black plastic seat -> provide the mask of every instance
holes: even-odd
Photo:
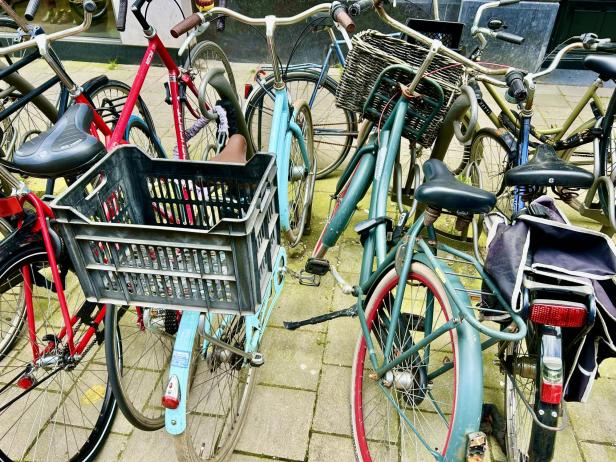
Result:
[[[435,208],[461,213],[488,213],[494,206],[496,202],[496,196],[489,192],[463,183],[457,180],[442,161],[435,159],[430,159],[422,165],[426,181],[416,189],[415,196],[417,201]]]
[[[571,164],[564,161],[559,157],[551,146],[545,145],[539,145],[535,155],[529,162],[524,165],[516,167],[506,172],[505,177],[505,181],[508,186],[525,186],[554,187],[558,186],[572,188],[588,188],[594,183],[594,175],[580,167]]]
[[[95,137],[88,132],[93,118],[92,108],[84,104],[75,104],[69,108],[63,116],[50,129],[25,143],[14,153],[13,162],[18,169],[30,176],[46,178],[69,176],[83,171],[100,156],[105,153],[105,146]]]
[[[616,79],[616,56],[596,55],[598,54],[592,55],[592,54],[585,57],[584,62],[584,66],[588,69],[598,73],[601,79],[604,80]]]

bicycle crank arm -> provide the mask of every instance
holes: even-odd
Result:
[[[305,320],[292,322],[286,321],[283,324],[286,330],[295,330],[301,327],[308,325],[313,325],[318,324],[342,317],[353,317],[357,316],[357,308],[355,304],[352,307],[345,309],[307,319]]]
[[[207,341],[214,345],[246,359],[254,366],[258,367],[263,365],[264,361],[263,354],[256,352],[248,352],[238,348],[226,343],[204,331],[202,331],[201,334]]]

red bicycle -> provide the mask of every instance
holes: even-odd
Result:
[[[110,309],[85,300],[64,248],[66,244],[55,231],[54,215],[49,206],[14,176],[4,165],[0,165],[0,180],[13,191],[10,196],[0,199],[0,218],[5,218],[16,227],[0,244],[0,316],[9,323],[0,323],[0,460],[93,460],[110,429],[117,405],[109,382],[116,380],[119,405],[142,403],[141,415],[147,415],[150,408],[153,417],[149,425],[164,425],[155,418],[164,387],[163,381],[169,362],[177,320],[176,312],[132,307]],[[85,0],[83,24],[52,34],[39,34],[34,38],[0,49],[0,56],[36,47],[75,101],[54,126],[25,143],[15,154],[17,170],[30,176],[52,171],[59,177],[68,177],[85,171],[111,149],[125,143],[133,129],[138,128],[148,137],[154,154],[161,157],[164,153],[151,127],[133,113],[140,104],[139,95],[154,57],[159,56],[168,71],[167,98],[172,108],[177,142],[177,157],[198,159],[207,156],[213,149],[221,156],[246,157],[247,143],[229,143],[228,149],[222,150],[228,136],[220,136],[219,123],[208,123],[215,119],[201,114],[217,109],[202,91],[200,102],[197,84],[213,60],[210,47],[207,58],[193,53],[185,65],[179,68],[140,10],[149,0],[140,0],[133,7],[133,12],[146,32],[149,44],[129,93],[123,97],[120,105],[111,99],[106,110],[113,108],[117,116],[111,120],[94,107],[88,95],[72,81],[50,46],[53,41],[80,33],[89,27],[95,7],[93,0]],[[107,372],[105,355],[103,325],[114,326],[114,366]],[[122,29],[126,10],[126,2],[118,17]],[[229,65],[222,53],[215,62]],[[28,10],[35,12],[36,0],[32,0]]]

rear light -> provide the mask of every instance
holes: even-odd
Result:
[[[252,92],[253,88],[253,85],[249,83],[246,83],[244,87],[244,99],[248,99],[248,98]]]
[[[180,390],[178,377],[176,375],[172,375],[169,380],[167,387],[162,399],[162,405],[167,409],[177,409],[179,405],[180,399]]]
[[[563,393],[563,370],[562,361],[560,358],[552,357],[544,357],[541,369],[541,391],[540,400],[545,403],[552,404],[559,404],[561,401]]]
[[[583,304],[575,302],[562,301],[542,300],[534,300],[530,308],[530,318],[534,323],[569,328],[586,326],[587,314],[587,307]]]

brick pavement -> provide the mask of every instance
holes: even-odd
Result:
[[[344,319],[290,333],[282,328],[282,320],[307,317],[348,306],[353,301],[336,290],[328,276],[319,289],[301,286],[289,278],[264,340],[263,349],[266,361],[261,370],[244,429],[232,458],[232,462],[253,462],[269,460],[302,461],[353,461],[352,440],[350,436],[349,395],[352,354],[359,327],[356,320]],[[600,369],[601,375],[587,404],[571,404],[566,407],[571,421],[569,427],[558,436],[555,460],[564,462],[616,460],[616,434],[613,430],[613,413],[616,409],[616,361],[606,361]],[[175,461],[175,456],[169,438],[163,430],[153,433],[145,433],[131,427],[121,415],[112,427],[112,433],[98,461]],[[539,87],[536,105],[539,109],[535,121],[538,126],[545,126],[564,121],[567,110],[573,107],[583,89],[579,87],[549,85]],[[157,129],[167,150],[175,144],[171,113],[162,99],[165,75],[162,69],[154,68],[147,80],[143,96],[154,117]],[[334,187],[335,177],[317,183],[314,209],[313,232],[303,250],[296,254],[289,264],[298,270],[305,260],[329,209],[329,194]],[[356,280],[362,247],[352,231],[347,231],[329,254],[350,280]],[[95,75],[105,72],[112,78],[130,82],[136,67],[120,65],[113,69],[103,64],[69,62],[65,64],[76,81],[82,82]],[[502,407],[502,378],[492,362],[492,352],[484,353],[486,392],[486,400],[495,402]],[[243,84],[255,65],[234,65],[238,84]],[[46,69],[34,66],[29,71],[33,82],[45,78]],[[504,461],[504,456],[495,444],[491,444],[491,461]],[[358,221],[364,218],[367,205],[364,201],[353,220]],[[611,94],[611,89],[601,89],[600,94],[606,98]]]

